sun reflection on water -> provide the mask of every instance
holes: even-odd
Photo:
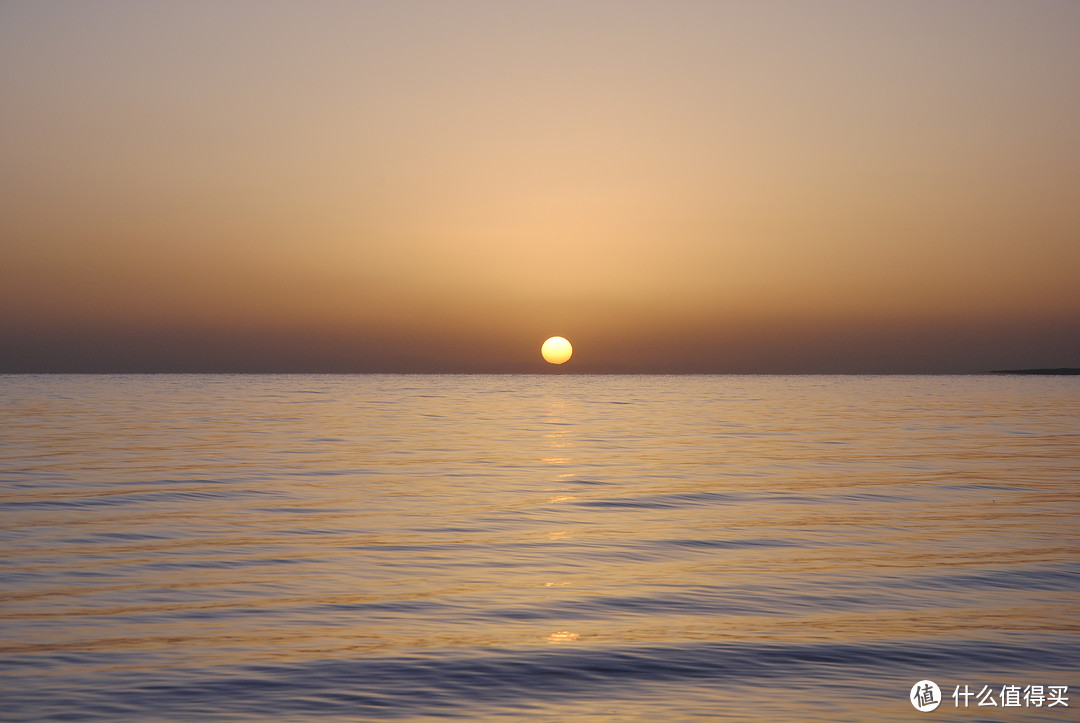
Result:
[[[579,638],[579,634],[574,632],[564,630],[552,633],[547,637],[547,642],[551,644],[563,644],[573,642]]]

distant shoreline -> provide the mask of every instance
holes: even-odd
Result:
[[[1008,370],[996,370],[990,373],[997,374],[1028,375],[1080,375],[1080,368],[1053,368],[1051,369],[1030,369]]]

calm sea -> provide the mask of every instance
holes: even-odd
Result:
[[[0,720],[277,721],[385,720],[692,721],[1080,720],[1080,379],[1039,377],[441,376],[155,376],[0,376]],[[915,711],[908,691],[923,678],[937,682],[943,701],[933,714]]]

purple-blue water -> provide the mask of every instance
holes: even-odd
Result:
[[[1015,377],[461,376],[153,376],[0,376],[0,720],[465,720],[555,721],[752,720],[1080,720],[1080,379]],[[1000,690],[1011,685],[1067,686],[1068,704],[1003,706]],[[918,713],[907,698],[912,684],[936,680],[944,698],[936,712]],[[992,689],[996,707],[956,704],[951,693],[961,686]]]

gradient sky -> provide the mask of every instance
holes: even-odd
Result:
[[[556,333],[575,343],[575,357],[557,371],[736,372],[949,372],[1021,367],[1080,366],[1080,3],[1071,1],[739,2],[6,2],[0,11],[0,371],[548,371],[539,344]]]

